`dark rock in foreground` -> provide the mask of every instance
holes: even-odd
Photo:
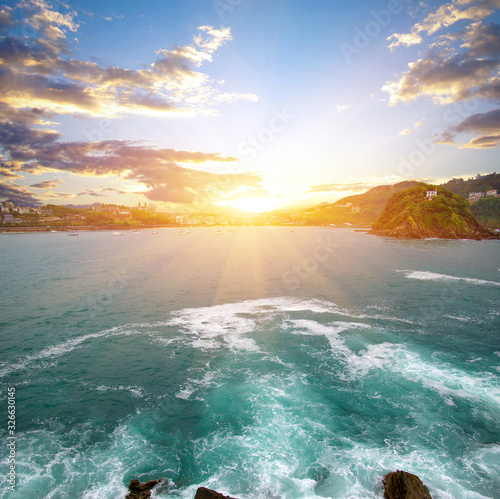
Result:
[[[136,479],[130,481],[129,488],[130,493],[124,499],[145,499],[150,498],[152,489],[159,484],[166,483],[166,480],[152,480],[142,483],[141,483]]]
[[[215,491],[208,489],[204,487],[200,487],[197,491],[194,499],[235,499],[228,496],[225,496]]]
[[[432,499],[430,494],[427,488],[416,475],[403,471],[397,470],[396,472],[392,472],[387,474],[384,479],[385,492],[383,496],[387,499]]]

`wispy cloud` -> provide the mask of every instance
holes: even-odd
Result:
[[[365,192],[369,188],[373,186],[372,184],[362,183],[343,184],[339,183],[330,183],[328,184],[323,184],[310,187],[308,191],[305,192],[305,194],[320,193],[325,192]]]
[[[414,133],[415,130],[423,126],[423,125],[425,121],[425,117],[414,124],[412,128],[410,128],[404,129],[399,132],[400,135],[408,135]]]
[[[337,105],[336,108],[337,111],[340,112],[344,111],[350,108],[350,104],[346,104],[342,105]]]
[[[40,183],[33,184],[30,186],[31,188],[44,189],[49,189],[58,188],[60,184],[62,184],[65,182],[62,180],[47,180],[49,181],[38,182]]]

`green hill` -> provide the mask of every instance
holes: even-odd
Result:
[[[422,183],[393,195],[388,201],[382,213],[373,226],[371,233],[384,236],[413,239],[437,238],[456,239],[496,239],[498,236],[488,229],[479,224],[470,211],[467,201],[462,197],[441,186],[434,186]],[[431,198],[427,197],[428,190],[436,190],[438,195]]]
[[[478,179],[472,179],[467,180],[459,179],[453,179],[442,185],[445,188],[468,199],[469,193],[481,191],[482,192],[486,192],[494,189],[500,191],[500,174],[494,173],[485,175]]]
[[[371,226],[377,219],[381,213],[388,199],[394,194],[410,187],[417,185],[417,181],[406,181],[393,185],[384,185],[375,187],[363,194],[348,196],[334,203],[321,203],[321,204],[300,212],[300,217],[306,224],[323,225],[333,224],[338,225],[345,223],[360,226]]]
[[[488,197],[479,200],[470,206],[470,210],[479,222],[491,228],[500,228],[500,198],[492,197]]]

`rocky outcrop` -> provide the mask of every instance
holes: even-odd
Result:
[[[210,489],[203,487],[199,487],[201,488],[198,488],[194,499],[235,499],[228,496],[225,496],[217,492]]]
[[[393,195],[388,201],[382,213],[373,226],[371,233],[376,235],[408,239],[423,239],[432,238],[455,239],[498,239],[498,235],[478,222],[472,214],[465,199],[443,188],[420,183],[416,186]],[[429,193],[434,193],[430,197]]]
[[[396,472],[392,472],[387,474],[384,479],[384,484],[385,490],[384,497],[387,499],[432,499],[428,489],[427,488],[416,475],[403,471],[397,470]]]
[[[130,481],[129,488],[130,493],[124,499],[146,499],[151,497],[151,492],[153,488],[160,484],[167,484],[167,481],[165,479],[159,480],[152,480],[142,483],[135,479]]]

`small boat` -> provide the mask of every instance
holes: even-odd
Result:
[[[121,236],[124,234],[120,232],[114,232],[113,231],[112,236]]]
[[[160,231],[156,230],[156,226],[154,222],[154,227],[152,231],[152,234],[159,234],[159,232]]]
[[[78,233],[74,231],[70,231],[68,234],[68,236],[76,236],[80,235]]]

